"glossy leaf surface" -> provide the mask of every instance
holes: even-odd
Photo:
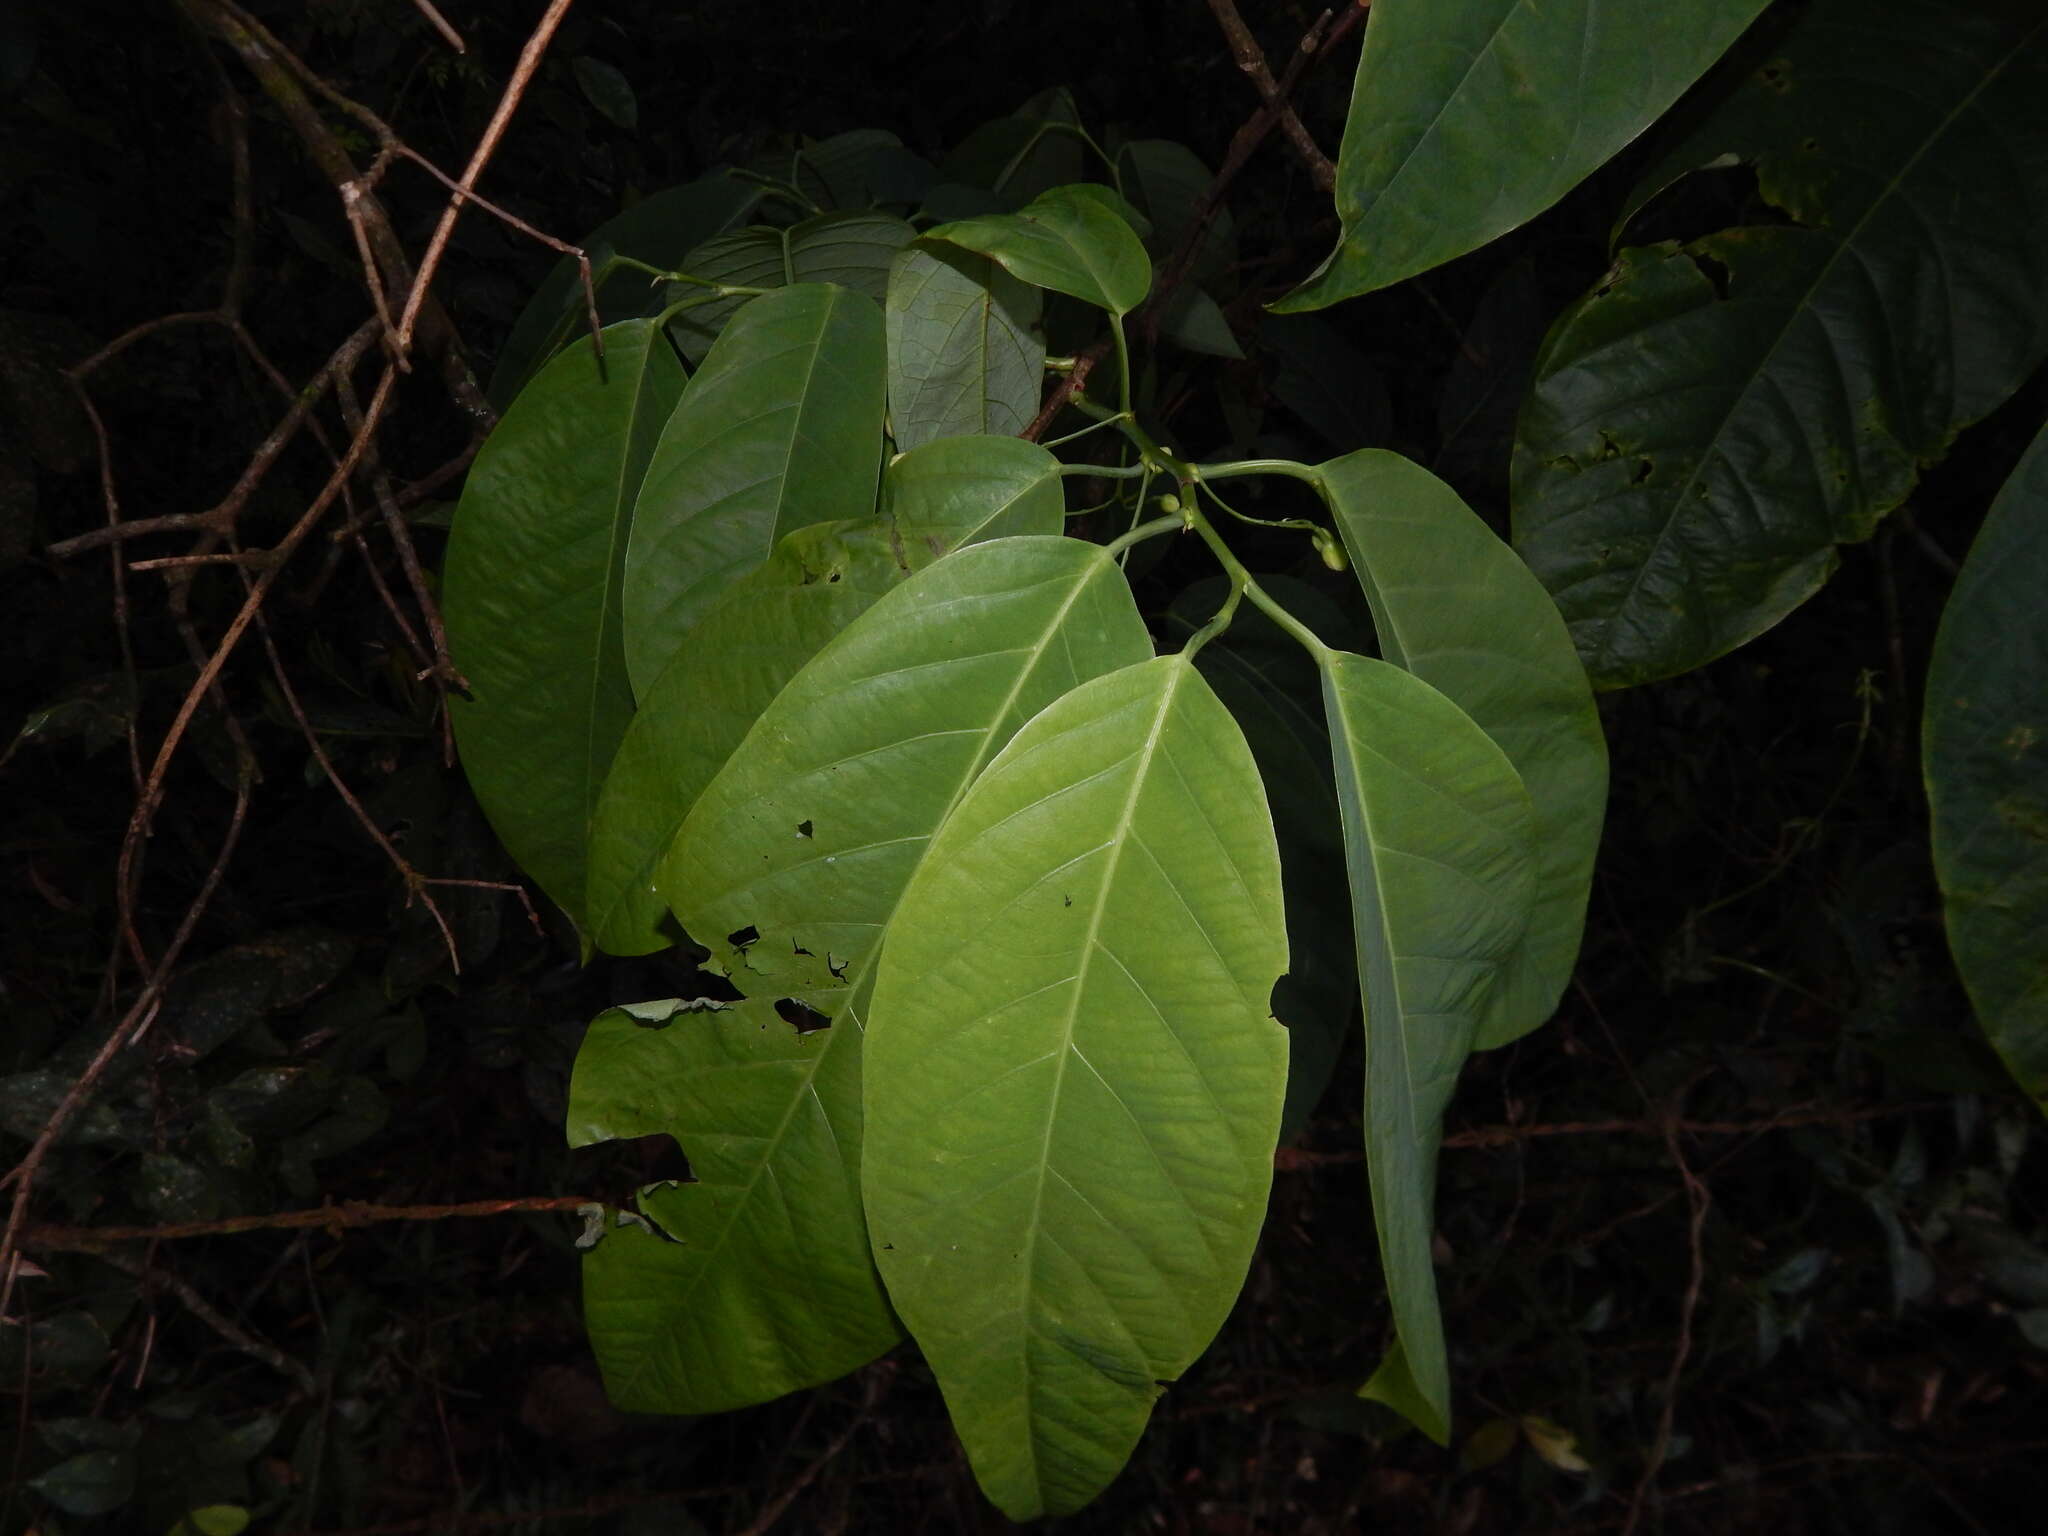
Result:
[[[838,1360],[839,1341],[889,1340],[894,1326],[878,1297],[843,1285],[844,1315],[816,1320],[803,1278],[816,1265],[842,1276],[869,1266],[859,1202],[861,1009],[880,939],[923,849],[967,785],[1024,720],[1086,678],[1144,659],[1151,645],[1119,571],[1098,547],[1057,537],[998,540],[956,552],[894,588],[833,639],[782,690],[696,803],[658,875],[684,927],[713,950],[771,1040],[759,1049],[785,1064],[760,1070],[761,1088],[722,1090],[718,1077],[752,1070],[734,1063],[739,1023],[720,1015],[716,1028],[622,1037],[607,1072],[625,1093],[635,1079],[710,1074],[717,1119],[697,1130],[661,1120],[662,1110],[615,1123],[676,1131],[694,1164],[714,1156],[719,1180],[672,1189],[654,1207],[667,1231],[707,1257],[693,1295],[737,1298],[718,1317],[662,1316],[650,1264],[674,1265],[669,1253],[613,1271],[596,1262],[586,1277],[592,1331],[620,1330],[600,1358],[630,1362],[633,1349],[665,1331],[679,1342],[635,1389],[672,1412],[703,1411],[699,1390],[776,1360]],[[794,1244],[806,1265],[766,1301],[742,1294]],[[753,1376],[755,1401],[807,1384],[802,1369]],[[811,1175],[827,1127],[840,1173],[828,1179]],[[797,1035],[785,1012],[823,1026]],[[606,1133],[583,1119],[578,1134]]]
[[[1926,780],[1932,814],[1934,863],[1943,893],[1950,947],[1984,1030],[2026,1093],[2048,1109],[2048,932],[2048,602],[2048,429],[2042,431],[2003,488],[1948,599],[1930,664],[1923,724]]]
[[[1372,8],[1339,154],[1336,195],[1342,230],[1339,247],[1320,270],[1277,307],[1286,310],[1318,308],[1404,280],[1477,248],[1549,207],[1651,123],[1736,40],[1766,0],[1692,0],[1680,5],[1611,4],[1606,0],[1381,0]]]
[[[863,295],[879,306],[885,302],[890,268],[898,252],[915,237],[911,226],[893,215],[875,211],[853,210],[824,213],[786,227],[756,226],[711,239],[690,252],[677,266],[702,280],[738,287],[770,289],[804,283],[833,283]],[[729,320],[749,300],[737,295],[695,304],[672,320],[671,333],[692,363],[703,357]],[[702,289],[675,283],[665,291],[668,303],[699,297]]]
[[[444,569],[443,606],[454,659],[471,684],[471,698],[450,700],[453,728],[471,786],[505,848],[563,909],[582,922],[587,832],[601,785],[632,714],[621,619],[628,523],[659,433],[685,388],[682,366],[651,320],[608,326],[603,364],[585,340],[544,367],[479,451],[455,518]]]
[[[1325,464],[1317,472],[1376,623],[1382,657],[1423,679],[1457,705],[1507,753],[1534,807],[1538,866],[1534,909],[1527,930],[1493,991],[1474,1045],[1483,1048],[1505,1044],[1543,1023],[1552,1013],[1575,965],[1607,796],[1607,748],[1590,686],[1557,606],[1528,568],[1440,479],[1395,453],[1369,449]]]
[[[1270,992],[1286,963],[1277,856],[1256,768],[1237,725],[1185,658],[1169,656],[1098,678],[1057,701],[1021,730],[948,820],[906,893],[884,954],[868,1043],[866,1195],[872,1241],[893,1302],[935,1371],[982,1488],[1013,1520],[1072,1512],[1120,1470],[1161,1392],[1207,1345],[1238,1293],[1264,1213],[1286,1069],[1286,1035],[1270,1017]]]
[[[1622,686],[1682,672],[1746,642],[1813,594],[1835,565],[1835,544],[1860,540],[1912,491],[1921,465],[1940,458],[1957,430],[1993,409],[2048,353],[2048,177],[2048,15],[2039,6],[1907,0],[1887,6],[1827,3],[1810,10],[1776,55],[1696,135],[1688,160],[1723,151],[1755,160],[1759,190],[1796,223],[1728,230],[1688,244],[1624,250],[1609,277],[1552,328],[1521,420],[1514,463],[1515,542],[1562,607],[1596,686]]]
[[[1442,1444],[1449,1440],[1450,1377],[1432,1261],[1434,1187],[1442,1117],[1499,977],[1519,944],[1528,920],[1535,876],[1533,815],[1528,797],[1504,752],[1448,699],[1417,677],[1386,662],[1333,651],[1324,662],[1324,687],[1345,841],[1366,1040],[1365,1144],[1375,1223],[1396,1332],[1396,1347],[1366,1388]]]
[[[1031,422],[1039,407],[1046,347],[1038,329],[1043,296],[1038,289],[1011,276],[990,260],[942,243],[920,242],[899,252],[890,273],[886,308],[891,429],[898,448],[908,450],[943,437],[970,434],[1013,436]]]
[[[842,287],[803,283],[764,295],[737,314],[686,390],[661,435],[635,511],[625,579],[627,665],[636,697],[646,695],[688,629],[732,583],[763,562],[783,535],[798,527],[865,515],[874,505],[882,452],[885,371],[882,317],[871,301]]]
[[[990,257],[1021,281],[1080,299],[1121,317],[1142,302],[1151,287],[1151,263],[1139,238],[1128,222],[1097,196],[1077,185],[1048,190],[1016,214],[997,214],[945,223],[928,231],[926,238],[945,241]]]

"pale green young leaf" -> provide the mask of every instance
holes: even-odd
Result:
[[[1530,795],[1536,819],[1538,869],[1534,910],[1527,930],[1492,994],[1474,1046],[1498,1047],[1548,1020],[1575,966],[1606,802],[1608,754],[1590,685],[1557,606],[1525,564],[1440,479],[1396,453],[1367,449],[1324,464],[1316,473],[1374,617],[1383,658],[1423,679],[1463,710],[1506,753]]]
[[[1079,185],[1051,188],[1015,214],[995,214],[938,225],[925,238],[944,241],[989,256],[1017,278],[1041,288],[1063,293],[1122,316],[1142,302],[1151,287],[1151,263],[1139,238],[1128,222],[1095,193]]]
[[[865,1192],[872,1240],[892,1301],[934,1369],[983,1490],[1013,1520],[1072,1513],[1120,1471],[1161,1393],[1205,1349],[1238,1293],[1263,1219],[1286,1072],[1287,1036],[1270,1016],[1271,989],[1286,966],[1278,858],[1257,770],[1238,726],[1185,657],[1166,657],[1098,678],[1056,701],[1020,731],[951,815],[906,892],[884,950],[867,1045]]]
[[[1336,198],[1342,229],[1339,247],[1316,273],[1277,307],[1283,310],[1315,309],[1401,281],[1477,248],[1552,205],[1649,125],[1739,37],[1767,0],[1689,0],[1681,5],[1609,4],[1602,0],[1378,0],[1370,15],[1338,159]]]
[[[635,319],[606,328],[602,363],[586,339],[552,360],[522,393],[477,455],[455,517],[444,568],[442,605],[454,661],[470,682],[470,697],[450,699],[452,726],[471,786],[506,850],[554,901],[582,922],[587,834],[601,785],[633,712],[620,619],[631,515],[659,433],[684,390],[683,368],[653,322]]]
[[[685,391],[659,440],[635,509],[624,584],[626,661],[635,696],[646,695],[684,635],[728,586],[764,561],[781,537],[797,527],[866,515],[873,509],[882,457],[885,369],[882,315],[869,300],[842,287],[806,283],[763,294],[735,317]]]
[[[1392,664],[1337,651],[1323,656],[1323,682],[1345,841],[1366,1038],[1365,1145],[1377,1236],[1398,1345],[1365,1391],[1405,1414],[1440,1444],[1449,1442],[1449,1374],[1432,1261],[1434,1187],[1442,1116],[1500,974],[1522,939],[1534,891],[1534,817],[1528,796],[1502,749],[1437,689]]]

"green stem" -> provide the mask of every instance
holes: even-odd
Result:
[[[1215,555],[1235,585],[1240,587],[1246,596],[1322,664],[1333,654],[1330,648],[1275,599],[1265,592],[1237,558],[1198,507],[1189,504],[1182,514]]]
[[[1178,514],[1167,514],[1139,524],[1104,547],[1106,554],[1113,558],[1119,556],[1135,544],[1164,533],[1183,530],[1187,525],[1183,516]]]
[[[1209,640],[1226,629],[1232,620],[1244,594],[1245,586],[1234,574],[1230,578],[1230,585],[1224,602],[1214,616],[1188,639],[1181,654],[1191,661]]]
[[[1252,459],[1248,460],[1193,466],[1199,479],[1209,481],[1263,474],[1281,475],[1321,487],[1322,480],[1318,469],[1294,461],[1278,459]]]

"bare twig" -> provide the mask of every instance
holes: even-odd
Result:
[[[1683,1182],[1689,1207],[1688,1235],[1689,1269],[1687,1285],[1682,1299],[1678,1335],[1666,1376],[1656,1432],[1640,1478],[1631,1497],[1623,1536],[1634,1536],[1650,1491],[1668,1454],[1672,1436],[1680,1378],[1693,1346],[1693,1326],[1704,1277],[1703,1229],[1711,1203],[1711,1192],[1687,1161],[1680,1140],[1676,1113],[1667,1125],[1666,1142],[1674,1164]]]
[[[785,1488],[778,1493],[736,1536],[764,1536],[780,1519],[794,1501],[845,1448],[854,1434],[870,1417],[894,1376],[895,1364],[885,1360],[870,1366],[866,1373],[864,1398],[861,1407],[820,1454]]]
[[[303,1393],[310,1394],[315,1390],[315,1376],[305,1364],[227,1318],[198,1291],[178,1276],[119,1253],[99,1252],[99,1259],[143,1280],[145,1289],[160,1289],[176,1297],[194,1317],[202,1321],[234,1349],[258,1359],[294,1382]]]
[[[414,5],[439,32],[456,53],[466,53],[466,44],[461,36],[430,0],[413,0]]]
[[[1209,0],[1209,6],[1229,43],[1238,68],[1251,78],[1267,110],[1277,114],[1280,127],[1296,150],[1319,189],[1330,193],[1335,187],[1335,166],[1321,151],[1293,108],[1286,102],[1284,89],[1272,73],[1264,54],[1232,0]],[[1297,49],[1297,57],[1314,52],[1305,37],[1303,46]]]
[[[339,1230],[391,1222],[416,1222],[491,1216],[520,1212],[573,1212],[596,1201],[585,1195],[521,1197],[447,1204],[390,1206],[354,1201],[301,1210],[170,1225],[89,1227],[38,1225],[25,1230],[23,1246],[56,1251],[98,1252],[130,1243],[175,1241],[281,1229]]]

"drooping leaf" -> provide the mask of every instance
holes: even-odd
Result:
[[[889,271],[896,254],[916,236],[910,225],[893,215],[873,210],[824,213],[787,227],[757,226],[714,238],[689,252],[677,268],[705,281],[739,287],[774,288],[804,283],[835,283],[871,299],[878,307],[886,301]],[[729,320],[748,300],[742,295],[696,304],[671,321],[671,333],[692,363],[704,357]],[[666,289],[668,303],[692,298],[704,291],[679,282]]]
[[[1385,662],[1334,651],[1324,657],[1324,684],[1346,848],[1366,1040],[1365,1146],[1378,1244],[1396,1330],[1395,1345],[1363,1394],[1395,1407],[1440,1444],[1449,1443],[1450,1383],[1432,1262],[1434,1185],[1442,1116],[1502,969],[1515,951],[1529,917],[1535,870],[1533,816],[1528,796],[1503,751],[1449,699],[1414,675]]]
[[[749,169],[787,183],[823,211],[858,211],[878,200],[875,185],[877,167],[886,157],[902,150],[901,140],[891,131],[876,129],[855,129],[788,149],[768,151],[755,158]]]
[[[731,583],[764,561],[782,536],[798,527],[864,515],[873,508],[882,454],[885,372],[882,316],[870,301],[842,287],[806,282],[761,296],[735,317],[686,390],[661,435],[635,509],[624,584],[626,664],[636,695],[645,696],[687,630]]]
[[[616,265],[615,257],[626,256],[665,270],[680,265],[692,250],[744,220],[760,201],[762,188],[717,172],[691,183],[652,194],[599,227],[581,242],[592,265],[593,283],[601,324],[651,315],[661,307],[661,296],[644,272]],[[542,364],[587,326],[586,306],[578,263],[567,255],[558,262],[517,319],[502,349],[487,393],[492,404],[501,414]]]
[[[1039,323],[1042,301],[1040,290],[1009,275],[988,258],[939,243],[918,242],[897,254],[890,274],[886,310],[891,428],[898,448],[908,450],[940,438],[966,434],[1016,435],[1038,412],[1046,351]]]
[[[1285,1076],[1286,1037],[1269,1016],[1271,990],[1286,963],[1277,856],[1256,768],[1238,726],[1184,657],[1164,657],[1084,684],[1031,720],[965,796],[911,882],[885,946],[868,1044],[864,1184],[871,1234],[891,1298],[934,1369],[983,1490],[1013,1520],[1068,1513],[1090,1500],[1122,1467],[1160,1392],[1205,1349],[1238,1293],[1264,1213]]]
[[[906,540],[939,537],[947,548],[1009,536],[1060,533],[1064,529],[1066,510],[1059,461],[1044,447],[1013,437],[962,436],[943,438],[896,456],[884,471],[882,498],[885,513]]]
[[[713,949],[767,1033],[824,1024],[761,1051],[793,1060],[752,1086],[731,1039],[743,1026],[730,1018],[613,1040],[606,1059],[614,1104],[645,1091],[630,1080],[708,1077],[705,1102],[718,1104],[716,1122],[681,1137],[687,1156],[713,1159],[718,1182],[681,1186],[653,1206],[666,1230],[702,1256],[692,1297],[737,1296],[774,1267],[790,1243],[841,1279],[870,1265],[859,1214],[861,1006],[881,935],[926,844],[979,770],[1028,717],[1084,680],[1149,656],[1150,641],[1119,571],[1097,546],[1059,538],[1003,539],[958,551],[894,588],[827,644],[784,688],[697,800],[656,878],[688,933]],[[726,1313],[685,1320],[660,1311],[679,1304],[658,1277],[694,1260],[644,1254],[595,1262],[586,1275],[586,1313],[601,1360],[630,1363],[663,1336],[712,1352],[701,1359],[665,1345],[635,1382],[636,1400],[674,1412],[708,1411],[699,1393],[750,1380],[757,1401],[814,1382],[829,1355],[800,1270],[774,1286],[772,1306],[736,1300]],[[887,1308],[841,1283],[830,1337],[885,1346],[895,1335]],[[827,1125],[842,1177],[811,1178],[804,1162],[821,1143]],[[579,1135],[640,1134],[583,1113],[571,1104]],[[672,1130],[657,1106],[617,1124]],[[600,1091],[580,1070],[572,1096]]]
[[[1931,811],[1934,861],[1943,894],[1950,945],[1981,1025],[2024,1091],[2048,1109],[2048,954],[2041,941],[2048,924],[2048,603],[2048,428],[2044,428],[2001,491],[1948,599],[1930,663],[1923,728],[1924,768]]]
[[[1521,942],[1495,985],[1474,1046],[1487,1049],[1515,1039],[1549,1019],[1575,965],[1607,795],[1607,749],[1590,687],[1558,608],[1528,568],[1442,481],[1398,454],[1370,449],[1324,464],[1317,473],[1374,616],[1383,659],[1415,674],[1451,700],[1505,751],[1534,804],[1538,863],[1533,914]]]
[[[1125,142],[1115,154],[1125,193],[1149,216],[1154,229],[1149,248],[1162,263],[1180,247],[1214,178],[1195,152],[1174,141],[1151,139]],[[1186,273],[1194,283],[1209,284],[1223,277],[1236,258],[1236,234],[1229,210],[1217,207],[1204,226]]]
[[[634,320],[606,328],[603,363],[583,341],[548,364],[513,405],[476,457],[454,521],[444,568],[443,606],[453,659],[470,682],[471,698],[450,701],[453,727],[470,785],[505,848],[563,910],[582,921],[587,831],[600,787],[632,713],[621,617],[629,523],[658,435],[684,389],[684,370],[651,321]]]
[[[664,922],[668,908],[653,883],[655,870],[694,801],[777,694],[825,643],[905,576],[935,557],[926,540],[903,540],[874,522],[842,522],[800,528],[784,537],[767,563],[733,585],[683,640],[644,698],[619,748],[597,805],[590,837],[588,910],[593,943],[610,954],[652,953],[673,942]]]
[[[1796,224],[1732,229],[1687,244],[1624,250],[1608,278],[1552,327],[1521,422],[1514,460],[1515,543],[1558,600],[1597,686],[1618,687],[1674,674],[1742,645],[1813,594],[1835,565],[1835,544],[1864,539],[1961,428],[1992,410],[2048,353],[2048,177],[2048,14],[2032,4],[1913,0],[1877,7],[1832,0],[1805,14],[1779,53],[1700,130],[1694,157],[1709,144],[1756,159],[1760,187]]]
[[[1151,265],[1140,239],[1129,224],[1095,194],[1074,185],[1047,190],[1018,213],[989,215],[942,224],[928,231],[925,238],[944,241],[990,257],[1022,281],[1071,296],[1121,316],[1137,306],[1150,290]]]
[[[1342,232],[1338,249],[1311,278],[1276,307],[1287,310],[1319,308],[1405,279],[1479,247],[1548,208],[1650,124],[1734,42],[1767,0],[1692,0],[1682,5],[1608,5],[1599,0],[1379,0],[1370,16],[1339,155],[1336,194]]]

